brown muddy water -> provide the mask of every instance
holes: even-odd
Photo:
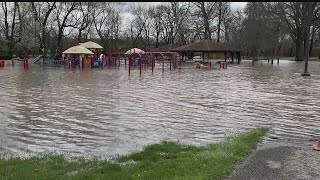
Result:
[[[175,141],[187,144],[202,145],[219,142],[227,136],[247,131],[254,128],[267,127],[272,129],[263,143],[280,142],[291,142],[309,145],[320,136],[320,62],[309,62],[309,70],[313,76],[304,78],[299,75],[303,70],[304,62],[281,61],[279,65],[258,62],[253,68],[250,61],[244,61],[239,65],[229,65],[227,70],[212,69],[212,70],[196,69],[194,65],[183,65],[181,71],[177,70],[170,72],[167,66],[163,74],[159,66],[152,76],[151,69],[144,70],[139,78],[139,70],[133,70],[130,78],[125,67],[88,70],[72,70],[54,67],[40,67],[32,64],[26,72],[19,64],[13,68],[9,66],[0,70],[0,152],[22,156],[53,152],[89,157],[96,156],[108,157],[118,154],[125,154],[140,150],[146,145],[168,141]]]

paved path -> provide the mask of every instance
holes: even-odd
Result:
[[[231,175],[225,179],[234,180],[294,180],[320,180],[320,151],[316,151],[310,146],[305,147],[286,144],[266,144],[259,148],[254,152],[241,164],[237,166]]]

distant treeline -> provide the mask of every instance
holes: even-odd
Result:
[[[320,7],[320,2],[249,2],[243,10],[231,11],[230,2],[164,2],[154,6],[148,6],[144,3],[104,2],[1,2],[0,14],[3,19],[0,23],[0,44],[1,48],[0,57],[6,56],[11,57],[15,54],[20,57],[26,54],[39,54],[45,46],[54,50],[58,48],[67,48],[81,42],[92,40],[102,45],[106,51],[112,51],[117,48],[128,49],[134,47],[143,48],[155,48],[163,45],[172,44],[183,45],[203,39],[209,39],[242,49],[244,54],[254,57],[263,55],[270,56],[295,56],[296,60],[302,60],[304,55],[306,42],[309,43],[308,53],[313,56],[319,56],[319,50],[314,47],[319,47]],[[310,38],[307,40],[307,33]],[[131,13],[131,17],[127,13]]]

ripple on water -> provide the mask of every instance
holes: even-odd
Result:
[[[230,65],[227,70],[202,70],[196,69],[192,66],[183,66],[181,70],[161,73],[161,66],[157,66],[153,75],[150,70],[144,70],[140,78],[138,70],[133,70],[130,78],[123,66],[119,69],[107,68],[100,70],[71,71],[61,68],[40,68],[32,65],[28,71],[17,68],[11,69],[6,68],[0,71],[0,149],[6,152],[17,154],[22,156],[45,152],[70,153],[77,156],[108,156],[127,153],[139,150],[146,145],[168,140],[197,145],[221,141],[227,136],[260,127],[272,127],[269,136],[263,141],[267,143],[278,141],[292,141],[298,143],[309,143],[320,135],[320,105],[319,92],[320,82],[318,68],[319,62],[310,62],[310,73],[316,75],[309,78],[300,77],[300,72],[303,68],[303,64],[292,62],[282,62],[277,66],[263,63],[251,68],[251,63],[245,61],[240,65]]]

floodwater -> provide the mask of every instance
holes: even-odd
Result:
[[[40,67],[36,65],[30,65],[29,70],[25,70],[18,64],[13,68],[8,66],[0,70],[0,152],[22,156],[42,153],[55,152],[87,157],[96,156],[108,157],[118,154],[125,154],[140,150],[146,145],[157,143],[167,140],[196,145],[202,145],[219,142],[227,136],[261,127],[271,128],[270,133],[263,143],[278,142],[288,142],[301,143],[309,145],[320,136],[320,62],[309,62],[309,70],[313,76],[304,78],[299,75],[303,70],[304,62],[280,61],[279,65],[258,62],[253,68],[250,61],[243,61],[239,64],[229,65],[227,70],[217,70],[218,65],[212,70],[196,69],[194,65],[183,65],[180,70],[169,71],[168,66],[162,74],[160,64],[152,75],[151,69],[143,70],[140,78],[138,69],[132,70],[130,78],[125,67],[88,70],[72,70],[54,67]]]

